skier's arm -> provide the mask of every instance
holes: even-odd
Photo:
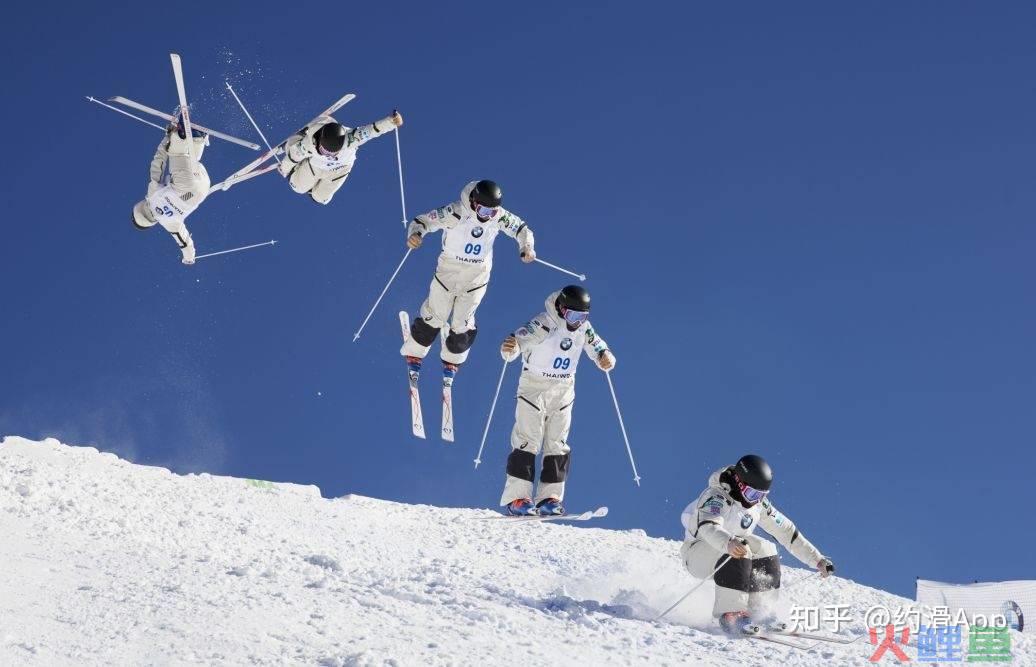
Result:
[[[393,114],[384,118],[369,124],[358,127],[350,131],[348,135],[347,146],[354,149],[360,146],[374,138],[387,134],[396,128],[402,125],[402,117],[398,112],[394,112]]]
[[[532,261],[535,257],[535,239],[532,231],[524,221],[518,216],[504,209],[499,220],[500,229],[507,235],[515,239],[518,244],[522,257],[527,263]]]
[[[460,209],[462,203],[458,201],[416,216],[411,222],[407,229],[408,243],[412,249],[421,245],[421,241],[425,235],[448,227],[447,220],[455,215],[454,211]]]
[[[168,148],[169,138],[167,134],[160,142],[150,165],[150,181],[156,185],[160,185],[168,157]]]
[[[733,535],[722,527],[722,513],[726,502],[722,495],[718,494],[706,495],[704,499],[687,506],[682,514],[681,519],[688,536],[704,541],[719,551],[727,553],[727,546]]]
[[[790,519],[778,511],[767,498],[762,501],[762,512],[760,516],[760,525],[764,530],[775,538],[799,560],[810,567],[816,568],[824,556],[816,547],[805,538]]]
[[[583,348],[585,352],[601,370],[608,371],[615,367],[616,359],[608,347],[607,343],[598,334],[588,322],[586,325],[585,340]]]

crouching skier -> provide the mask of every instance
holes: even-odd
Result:
[[[776,545],[754,534],[757,525],[774,537],[800,561],[818,570],[823,578],[834,573],[834,564],[808,541],[791,520],[777,510],[767,497],[772,484],[772,472],[765,460],[755,455],[745,455],[736,464],[716,471],[710,476],[708,488],[682,512],[681,520],[687,535],[680,551],[685,567],[694,578],[705,579],[715,570],[716,593],[713,612],[725,632],[732,634],[752,631],[760,618],[772,617],[774,604],[778,600],[781,580],[781,568]]]
[[[500,353],[508,362],[521,356],[523,368],[518,387],[515,423],[511,437],[512,450],[507,460],[506,479],[500,502],[511,515],[560,515],[565,513],[562,503],[570,459],[569,434],[575,397],[575,376],[580,356],[584,352],[606,373],[614,367],[616,359],[589,322],[590,294],[580,286],[569,286],[552,294],[545,300],[545,310],[504,340]],[[533,494],[536,460],[542,446],[543,454],[539,484]]]
[[[168,231],[182,251],[182,264],[193,265],[195,260],[195,249],[192,237],[186,227],[185,220],[205,199],[209,193],[210,181],[207,171],[200,161],[204,150],[208,143],[207,135],[192,128],[192,138],[187,140],[181,115],[177,114],[178,122],[169,126],[151,162],[147,197],[133,206],[132,217],[133,224],[139,229],[146,229],[158,224]]]

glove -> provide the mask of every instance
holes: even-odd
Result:
[[[744,538],[740,537],[732,537],[727,543],[727,551],[733,558],[738,559],[748,556],[750,556],[750,551]]]
[[[600,369],[607,372],[614,368],[616,360],[613,354],[608,350],[602,350],[598,357],[597,363]]]
[[[419,248],[422,244],[422,238],[420,234],[414,233],[408,237],[407,242],[407,246],[411,249],[415,249]]]
[[[533,262],[536,258],[536,254],[534,248],[524,248],[520,254],[521,260],[525,263],[529,263]]]
[[[400,127],[403,123],[403,119],[401,115],[398,111],[394,110],[392,115],[391,120],[395,127]]]
[[[835,568],[833,563],[830,559],[825,557],[820,560],[817,564],[817,568],[821,575],[821,578],[826,578],[835,573]]]
[[[518,342],[514,336],[508,336],[503,342],[500,349],[501,355],[505,361],[509,362],[514,360],[518,356],[519,350]]]

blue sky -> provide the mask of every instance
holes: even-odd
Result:
[[[493,281],[479,314],[480,337],[455,386],[457,443],[411,439],[396,311],[418,309],[434,270],[436,241],[410,259],[358,343],[351,336],[404,251],[392,138],[365,145],[349,181],[329,207],[318,207],[271,175],[213,195],[188,221],[200,253],[277,238],[279,245],[182,266],[168,234],[132,228],[129,207],[142,197],[159,133],[83,100],[120,94],[169,111],[176,101],[167,53],[182,54],[195,121],[241,136],[254,136],[222,84],[229,78],[272,140],[280,140],[346,91],[359,95],[338,117],[356,125],[400,109],[409,216],[447,202],[471,179],[492,178],[503,186],[506,204],[534,227],[540,257],[588,274],[596,325],[619,357],[614,377],[644,485],[635,487],[603,376],[591,365],[581,367],[574,421],[568,507],[611,506],[604,526],[678,538],[681,507],[700,492],[710,471],[751,450],[771,460],[777,479],[773,498],[849,578],[912,596],[914,576],[955,582],[1032,578],[1028,502],[1036,430],[1034,119],[1034,6],[1024,3],[663,3],[446,4],[189,4],[191,23],[179,28],[176,5],[115,3],[87,7],[20,4],[2,45],[8,101],[0,109],[10,157],[4,161],[3,326],[0,432],[96,445],[138,462],[196,471],[318,484],[326,496],[354,493],[435,505],[491,507],[502,485],[518,368],[511,368],[480,470],[471,467],[499,370],[498,341],[568,280],[543,266],[520,264],[513,241],[500,237]],[[246,150],[214,140],[204,158],[215,182],[252,158]],[[437,425],[437,372],[423,379],[429,431]]]

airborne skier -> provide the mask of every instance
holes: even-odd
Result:
[[[598,335],[589,322],[590,294],[580,286],[568,286],[545,299],[545,310],[505,339],[501,346],[501,354],[508,363],[521,355],[523,368],[518,387],[515,423],[511,437],[512,450],[507,460],[506,479],[500,502],[511,515],[560,515],[565,513],[562,503],[570,459],[570,448],[567,442],[575,397],[575,376],[581,352],[585,352],[605,373],[614,368],[616,360],[603,339]],[[543,455],[539,485],[533,495],[536,459],[542,445]]]
[[[210,187],[210,180],[207,171],[200,161],[204,148],[209,144],[207,135],[192,128],[192,137],[188,140],[182,113],[178,112],[176,122],[170,124],[156,151],[151,163],[147,197],[133,207],[131,219],[136,227],[143,230],[159,224],[172,235],[182,253],[182,264],[194,265],[195,249],[192,237],[186,227],[185,220],[207,197]]]
[[[392,115],[366,125],[355,128],[349,128],[340,124],[332,116],[320,116],[288,140],[285,145],[285,156],[279,167],[279,173],[288,178],[291,189],[300,194],[309,194],[314,202],[326,206],[348,177],[356,158],[358,148],[369,140],[385,134],[403,124],[402,116],[395,110]]]
[[[419,317],[414,317],[409,337],[401,349],[412,375],[419,373],[424,358],[442,329],[449,327],[441,352],[445,378],[451,382],[458,368],[466,359],[477,332],[474,314],[486,292],[492,268],[493,244],[498,233],[502,232],[518,241],[522,262],[529,263],[535,259],[533,232],[520,217],[502,207],[502,191],[494,181],[482,180],[469,183],[462,191],[459,200],[415,217],[408,227],[408,247],[418,249],[426,235],[439,230],[443,231],[442,249],[427,300],[422,304]]]
[[[685,529],[685,540],[680,551],[684,566],[693,577],[704,580],[715,570],[716,593],[713,611],[725,632],[732,634],[754,630],[753,616],[769,616],[780,592],[781,570],[777,549],[773,543],[754,534],[757,525],[774,537],[800,561],[818,570],[823,578],[834,573],[834,563],[808,541],[791,520],[777,510],[767,497],[773,481],[771,469],[761,457],[749,454],[744,456],[735,464],[716,471],[710,476],[708,486],[682,513],[681,521]]]

